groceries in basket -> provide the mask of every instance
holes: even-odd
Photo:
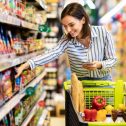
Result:
[[[97,93],[92,93],[96,95],[92,95],[90,90],[90,94],[88,94],[84,93],[86,89],[86,87],[85,83],[81,84],[83,83],[79,81],[76,75],[76,73],[72,73],[71,78],[71,93],[72,101],[74,108],[77,113],[80,113],[80,115],[84,115],[82,118],[84,122],[102,122],[106,123],[110,122],[110,118],[111,118],[111,122],[116,123],[121,123],[126,122],[126,106],[122,103],[118,104],[118,105],[115,109],[113,104],[110,103],[114,103],[109,101],[111,100],[107,97],[104,97],[105,95],[101,95]],[[90,99],[87,99],[89,97],[86,95],[90,95],[91,96]],[[91,89],[95,89],[94,87]],[[89,103],[88,100],[90,100],[90,102]],[[87,105],[87,101],[88,103],[88,107]],[[102,88],[101,86],[100,88]],[[105,88],[104,90],[106,90]],[[105,94],[107,95],[109,94]],[[89,104],[90,103],[90,106]]]
[[[95,96],[92,101],[92,108],[94,108],[98,110],[99,110],[105,107],[106,103],[106,99],[104,97],[100,96]]]

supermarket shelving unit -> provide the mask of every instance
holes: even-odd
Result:
[[[44,91],[42,95],[38,101],[32,109],[26,119],[23,121],[22,126],[27,126],[30,121],[35,114],[36,112],[36,108],[37,110],[38,104],[37,104],[40,100],[44,100],[46,96],[46,91]],[[40,120],[39,123],[42,119],[44,122],[44,120],[46,116],[48,111],[47,111],[45,108],[41,117],[40,116]],[[42,121],[41,126],[43,123]]]
[[[1,116],[0,117],[0,121],[18,104],[26,95],[26,89],[28,89],[30,87],[35,87],[43,78],[46,75],[47,71],[46,69],[42,69],[44,70],[36,77],[31,81],[29,83],[10,98],[3,104],[2,104],[0,108],[0,112]],[[0,23],[1,27],[2,25],[6,26],[6,25],[12,28],[20,29],[22,30],[26,29],[30,31],[37,32],[38,32],[38,30],[39,24],[30,22],[26,20],[20,18],[16,16],[10,15],[12,14],[7,14],[3,12],[1,12],[0,15]],[[44,50],[38,51],[30,53],[20,56],[14,56],[16,55],[11,53],[9,54],[4,54],[0,55],[0,60],[1,58],[0,65],[0,73],[8,69],[10,69],[25,62],[29,59],[43,53]],[[40,100],[44,100],[46,96],[46,91],[43,91],[40,98],[37,101],[31,110],[28,115],[22,123],[21,125],[24,126],[28,125],[28,124],[34,115],[35,115],[37,107],[38,107],[38,103]],[[36,7],[43,9],[46,9],[44,8],[46,5],[44,0],[36,0],[32,1]],[[43,111],[43,113],[41,117],[40,117],[43,122],[41,121],[40,121],[37,123],[43,125],[43,123],[46,117],[48,112],[45,108]],[[29,0],[27,0],[27,2],[32,2]],[[41,8],[40,6],[41,4]]]
[[[7,103],[0,108],[0,114],[1,112],[0,120],[11,110],[15,107],[17,103],[19,103],[22,98],[26,95],[25,92],[25,90],[29,87],[33,87],[45,76],[46,72],[44,70],[41,74],[32,81],[22,90],[17,94],[12,97]]]

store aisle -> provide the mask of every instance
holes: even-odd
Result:
[[[65,126],[65,117],[51,117],[51,122],[50,126]]]

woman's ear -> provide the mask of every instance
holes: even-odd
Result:
[[[85,22],[85,18],[83,16],[82,21],[83,25]]]

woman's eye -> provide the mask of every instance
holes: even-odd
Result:
[[[74,25],[75,24],[70,24],[70,27],[73,27]]]

